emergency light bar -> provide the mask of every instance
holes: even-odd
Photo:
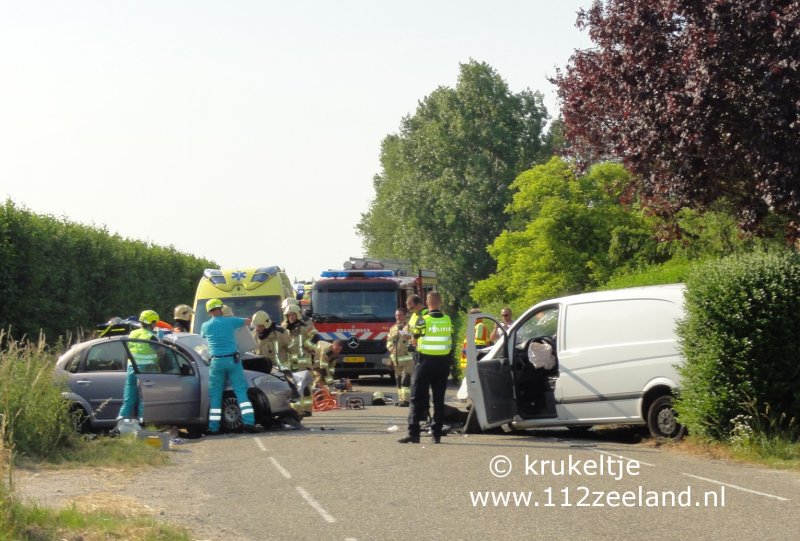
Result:
[[[321,277],[326,278],[347,278],[360,277],[369,278],[388,277],[392,277],[395,275],[393,271],[389,270],[342,270],[336,271],[330,270],[321,272]]]

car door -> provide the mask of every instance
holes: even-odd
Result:
[[[170,345],[151,341],[147,341],[158,359],[154,366],[137,369],[144,407],[144,418],[146,422],[181,425],[196,420],[200,417],[201,392],[199,375],[193,362],[185,355]]]
[[[69,386],[74,393],[84,398],[91,408],[90,414],[93,414],[97,421],[107,421],[116,419],[122,404],[123,394],[128,357],[128,353],[124,345],[121,341],[114,340],[97,344],[89,348],[79,365],[77,371],[69,375]]]
[[[467,351],[467,360],[466,377],[468,393],[478,423],[483,430],[510,423],[516,415],[516,406],[513,376],[513,368],[508,353],[507,341],[504,339],[479,360],[475,340],[475,327],[477,318],[496,322],[488,313],[469,314],[466,331]]]

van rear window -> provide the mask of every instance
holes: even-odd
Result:
[[[620,300],[597,302],[571,305],[567,308],[564,331],[564,345],[566,350],[601,347],[621,344],[669,340],[673,340],[676,320],[680,315],[679,306],[669,301],[657,299],[624,299]]]

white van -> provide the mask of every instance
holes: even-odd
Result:
[[[680,439],[686,430],[677,422],[672,406],[673,392],[680,386],[676,366],[683,361],[678,351],[675,331],[676,321],[683,317],[683,285],[676,284],[596,292],[565,297],[539,303],[525,312],[496,344],[479,356],[474,341],[475,319],[494,319],[488,314],[472,314],[468,323],[466,384],[459,393],[459,398],[467,398],[473,403],[467,428],[473,430],[507,425],[519,429],[553,426],[565,426],[583,429],[600,424],[646,424],[654,437]],[[543,361],[552,348],[552,357]]]

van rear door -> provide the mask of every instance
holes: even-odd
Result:
[[[485,356],[478,361],[477,356],[477,349],[475,345],[475,325],[477,319],[491,320],[497,325],[497,321],[487,314],[469,314],[466,331],[467,351],[467,361],[466,376],[468,395],[472,402],[472,406],[479,425],[484,430],[510,423],[515,417],[517,410],[514,389],[512,363],[508,356],[507,337],[502,339],[500,345],[495,347]]]

